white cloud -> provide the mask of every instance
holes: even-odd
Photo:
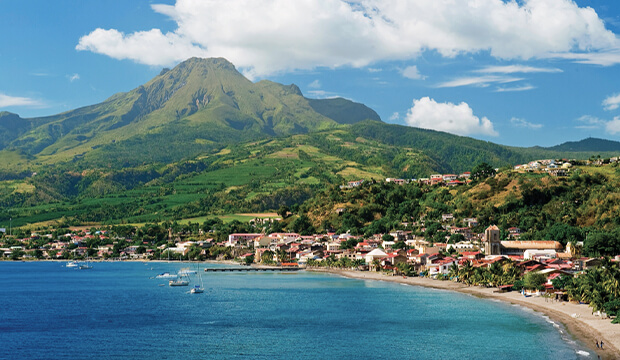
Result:
[[[425,51],[435,51],[444,57],[485,52],[498,59],[523,59],[561,57],[584,62],[607,62],[620,60],[620,44],[614,33],[606,29],[604,23],[591,7],[580,7],[572,0],[529,0],[513,1],[491,0],[462,1],[444,0],[307,0],[301,1],[279,0],[177,0],[174,5],[152,5],[153,10],[176,21],[177,29],[166,33],[156,29],[124,34],[114,29],[97,29],[79,39],[76,49],[104,54],[117,59],[128,59],[148,65],[169,65],[193,56],[206,57],[225,57],[252,76],[263,76],[278,72],[319,67],[363,67],[385,60],[412,60]]]
[[[309,84],[308,85],[309,88],[317,89],[321,88],[321,82],[317,79],[315,80]]]
[[[620,133],[620,116],[616,116],[611,120],[607,120],[601,119],[597,117],[589,115],[584,115],[576,120],[580,122],[585,124],[583,125],[576,126],[576,128],[583,129],[604,129],[608,133],[614,135]]]
[[[68,75],[67,74],[67,78],[68,78],[70,82],[73,82],[80,79],[80,78],[79,74],[75,73],[76,74]]]
[[[518,127],[522,127],[532,129],[539,129],[543,127],[543,125],[541,124],[537,124],[529,122],[523,119],[512,117],[510,121],[514,126]]]
[[[577,119],[577,121],[578,121],[586,124],[592,126],[597,126],[604,125],[605,121],[597,117],[589,115],[584,115]]]
[[[551,54],[541,57],[571,60],[577,63],[584,64],[606,66],[616,65],[620,63],[620,49],[613,45],[613,48],[599,51],[575,53],[576,52],[559,53]]]
[[[489,75],[484,76],[464,77],[441,83],[435,86],[441,88],[449,87],[472,86],[486,87],[493,83],[497,83],[501,84],[515,82],[520,81],[525,79],[521,78],[505,76]]]
[[[390,116],[389,120],[391,121],[395,121],[399,119],[400,117],[400,116],[399,112],[395,112]]]
[[[496,87],[498,88],[494,91],[496,92],[513,92],[526,91],[531,90],[536,88],[536,87],[529,84],[526,84],[521,86],[507,87]]]
[[[41,106],[43,105],[40,101],[31,98],[10,96],[0,93],[0,107],[22,106],[26,107],[31,106]]]
[[[413,65],[401,70],[401,74],[406,78],[407,78],[415,80],[423,80],[427,77],[421,75],[418,70],[417,66]]]
[[[605,110],[609,111],[617,109],[620,107],[620,94],[615,94],[606,98],[602,103],[603,106]]]
[[[367,71],[371,73],[381,72],[383,70],[380,68],[373,68],[369,67],[368,69],[367,67]]]
[[[474,71],[480,73],[499,73],[503,74],[524,73],[555,73],[564,72],[560,69],[556,68],[544,68],[528,66],[520,65],[509,65],[505,66],[490,66]]]
[[[612,134],[613,135],[620,133],[620,117],[616,116],[614,119],[606,123],[605,127],[606,131]]]
[[[424,97],[418,100],[414,99],[412,108],[408,111],[405,119],[407,124],[411,126],[447,132],[459,135],[471,135],[476,134],[492,136],[498,136],[498,133],[494,130],[492,122],[488,118],[484,117],[481,119],[474,115],[473,111],[467,103],[463,102],[457,105],[450,103],[438,103],[434,100],[428,97]]]

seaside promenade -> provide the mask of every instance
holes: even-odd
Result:
[[[595,316],[588,305],[569,302],[555,302],[542,297],[525,297],[518,292],[497,293],[495,288],[486,288],[475,286],[468,286],[458,282],[436,280],[428,278],[393,276],[383,275],[382,273],[365,271],[353,271],[317,268],[307,270],[311,271],[331,273],[351,278],[371,280],[387,281],[432,288],[459,292],[483,298],[487,298],[524,306],[544,314],[555,321],[562,323],[571,334],[583,342],[594,353],[599,355],[601,359],[620,359],[620,324],[612,324],[609,319],[603,319],[599,316]],[[597,349],[594,342],[604,340],[604,350]]]

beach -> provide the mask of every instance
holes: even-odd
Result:
[[[620,359],[620,324],[612,324],[611,320],[592,315],[592,310],[588,305],[569,302],[557,302],[541,297],[525,297],[519,292],[496,293],[497,288],[485,288],[474,286],[468,286],[458,282],[436,280],[428,278],[393,276],[384,275],[377,272],[330,269],[307,269],[311,271],[331,273],[351,278],[395,282],[405,284],[459,292],[482,298],[493,299],[513,304],[517,304],[547,315],[552,320],[562,323],[571,334],[588,346],[590,351],[600,356],[601,359]],[[597,349],[594,342],[603,340],[605,349]]]

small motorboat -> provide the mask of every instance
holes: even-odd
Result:
[[[163,272],[165,273],[158,274],[155,278],[161,279],[164,278],[173,279],[171,278],[176,278],[179,276],[176,274],[172,274],[168,272]]]

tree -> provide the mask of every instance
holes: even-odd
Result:
[[[284,219],[287,217],[290,210],[289,206],[283,205],[278,209],[277,214],[281,216],[282,219]]]
[[[534,290],[535,289],[539,289],[545,284],[547,280],[545,275],[537,271],[532,271],[525,274],[525,275],[523,279],[525,288]]]
[[[455,233],[451,235],[448,241],[448,244],[454,244],[465,241],[465,238],[463,234],[461,234]]]
[[[475,166],[471,173],[471,176],[472,180],[482,180],[495,175],[496,172],[494,168],[486,162],[483,162]]]
[[[394,237],[388,233],[382,235],[382,240],[388,242],[394,241]]]
[[[273,262],[273,258],[274,254],[272,251],[268,250],[261,255],[261,262],[267,264],[272,264]]]

